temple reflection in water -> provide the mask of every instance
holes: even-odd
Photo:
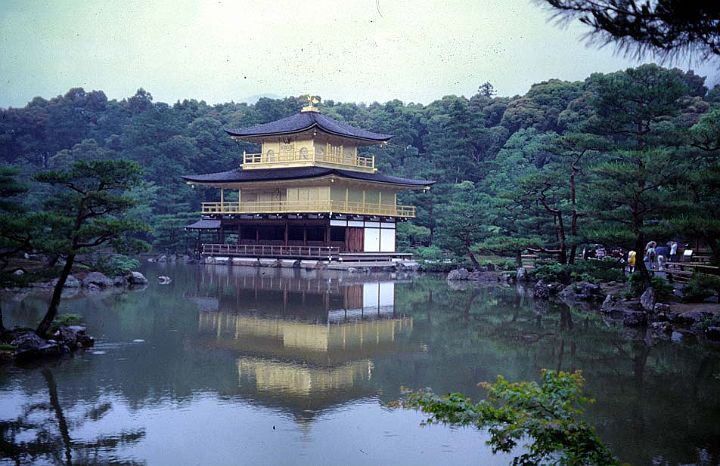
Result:
[[[397,314],[395,307],[395,282],[386,276],[349,276],[330,271],[310,271],[216,266],[205,268],[196,295],[191,297],[199,306],[199,333],[204,343],[230,351],[236,356],[239,392],[264,404],[271,404],[291,411],[299,418],[312,417],[307,414],[355,399],[376,394],[372,382],[374,360],[402,352],[420,352],[419,347],[405,343],[401,336],[410,333],[413,319]]]

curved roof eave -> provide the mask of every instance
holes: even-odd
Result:
[[[255,139],[265,137],[296,134],[315,128],[328,134],[370,143],[379,143],[389,141],[393,136],[388,134],[376,133],[349,125],[316,112],[301,112],[288,117],[274,121],[245,128],[231,129],[224,129],[228,134],[240,138],[250,138]]]
[[[425,187],[436,183],[431,180],[419,180],[403,178],[375,173],[367,173],[320,167],[299,167],[295,168],[273,169],[257,169],[245,171],[238,169],[222,172],[198,175],[186,175],[181,178],[190,183],[224,184],[237,183],[248,183],[278,181],[286,181],[300,179],[318,178],[333,175],[343,178],[413,188]]]

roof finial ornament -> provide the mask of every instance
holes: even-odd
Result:
[[[306,97],[308,101],[308,105],[303,107],[301,111],[304,112],[319,112],[319,108],[314,105],[320,102],[318,98],[308,94]]]

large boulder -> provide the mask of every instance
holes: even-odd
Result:
[[[18,334],[11,342],[11,345],[15,346],[17,351],[26,351],[35,349],[36,350],[41,346],[47,342],[35,333],[31,331],[27,332]]]
[[[108,277],[100,272],[94,271],[96,272],[91,272],[84,278],[82,282],[84,287],[89,288],[93,285],[101,288],[105,288],[114,286],[113,280]]]
[[[94,339],[86,334],[86,327],[82,326],[62,326],[57,330],[53,336],[55,341],[72,349],[77,348],[83,348],[92,347],[94,344]]]
[[[657,313],[666,313],[670,312],[670,305],[665,303],[655,303],[653,310]]]
[[[624,325],[630,327],[637,327],[645,325],[647,322],[647,313],[640,311],[630,311],[628,310],[624,312],[623,323]]]
[[[712,319],[715,314],[713,312],[700,310],[690,310],[680,314],[676,317],[675,321],[682,323],[689,324],[693,324],[698,323]]]
[[[127,285],[127,281],[125,277],[119,275],[113,278],[113,286],[117,287],[121,287]]]
[[[400,272],[417,272],[420,268],[420,264],[413,260],[406,260],[404,261],[399,261],[395,263],[396,270]]]
[[[550,295],[550,291],[548,285],[542,280],[541,280],[534,284],[533,291],[533,297],[536,299],[549,299]]]
[[[603,300],[603,294],[602,289],[599,285],[585,281],[581,281],[567,286],[559,294],[560,298],[566,301],[574,302],[575,301],[596,301],[598,302]]]
[[[64,352],[68,352],[69,348],[52,340],[44,340],[33,332],[28,332],[17,335],[10,344],[16,347],[15,354],[15,358],[20,361],[34,359],[40,357],[59,356]]]
[[[563,290],[564,285],[558,282],[545,282],[542,280],[537,281],[533,288],[533,297],[540,299],[547,299],[551,296],[557,295],[559,293]]]
[[[132,271],[127,277],[127,280],[130,285],[144,285],[148,283],[148,281],[146,277],[141,273],[136,271]]]
[[[526,281],[528,278],[527,270],[523,267],[519,267],[516,272],[516,279],[518,282],[522,281]]]
[[[86,333],[86,328],[80,325],[69,325],[60,327],[53,335],[53,338],[58,344],[67,346],[67,347],[72,349],[77,348],[89,348],[95,344],[95,339]]]
[[[656,295],[654,290],[652,287],[648,287],[643,293],[640,298],[640,302],[643,309],[648,312],[653,312],[655,307],[656,299]]]
[[[659,322],[652,322],[649,326],[651,330],[656,337],[668,337],[672,334],[673,328],[670,323],[665,321]]]
[[[601,311],[604,312],[611,312],[616,302],[616,298],[611,294],[607,294],[607,295],[603,302],[601,306]]]
[[[447,276],[447,280],[453,281],[454,280],[468,280],[469,274],[468,270],[464,268],[460,268],[459,269],[451,270],[448,274]]]
[[[64,285],[64,288],[80,288],[82,285],[81,281],[72,275],[68,275],[68,276]],[[57,284],[59,280],[57,278],[51,281],[53,287],[57,285]]]

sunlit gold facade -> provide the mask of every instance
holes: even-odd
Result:
[[[318,99],[311,98],[301,112],[279,120],[227,131],[235,140],[259,144],[259,152],[243,152],[240,168],[223,172],[184,177],[189,184],[217,188],[219,195],[201,205],[202,220],[186,227],[198,231],[196,251],[207,256],[225,253],[234,256],[264,257],[268,249],[261,246],[272,246],[281,258],[314,259],[321,256],[328,262],[405,259],[406,254],[396,255],[396,223],[416,217],[416,207],[398,203],[398,193],[409,189],[428,190],[433,181],[416,180],[378,173],[374,155],[366,153],[369,146],[384,146],[392,136],[355,127],[322,114],[317,107]],[[201,240],[202,232],[214,233],[215,241],[206,244]],[[227,243],[238,247],[225,248]]]

